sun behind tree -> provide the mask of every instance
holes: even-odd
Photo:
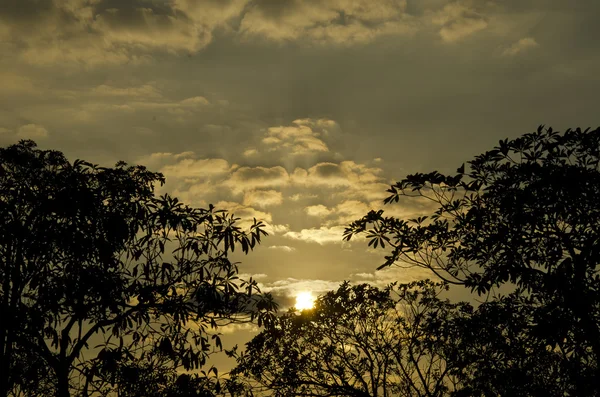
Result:
[[[296,297],[296,302],[294,306],[296,309],[301,310],[309,310],[313,308],[314,306],[315,297],[313,297],[312,293],[307,291],[304,291],[299,293]]]

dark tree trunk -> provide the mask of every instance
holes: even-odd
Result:
[[[57,380],[57,390],[56,397],[70,397],[69,376],[69,368],[61,364],[56,372]]]
[[[10,367],[12,359],[12,352],[13,336],[10,329],[13,322],[10,298],[11,291],[10,284],[10,267],[8,263],[10,260],[10,249],[5,261],[4,277],[2,289],[3,289],[3,295],[0,310],[0,396],[7,396],[10,390]]]
[[[590,293],[586,272],[587,268],[587,262],[579,256],[575,262],[573,282],[571,291],[567,291],[567,295],[570,308],[574,314],[578,317],[587,343],[591,346],[594,358],[595,370],[595,379],[591,382],[594,384],[587,384],[588,380],[582,385],[577,385],[577,390],[582,389],[582,395],[600,395],[600,331],[594,317],[595,308],[593,302],[593,292]]]

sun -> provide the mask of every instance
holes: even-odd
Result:
[[[299,310],[308,310],[313,308],[315,299],[311,293],[312,292],[300,292],[296,297],[296,299],[295,308]]]

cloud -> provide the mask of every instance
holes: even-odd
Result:
[[[252,157],[257,155],[258,154],[258,150],[253,148],[248,148],[250,149],[246,149],[243,153],[243,156],[246,157]]]
[[[321,245],[331,243],[343,243],[342,236],[346,226],[356,220],[360,219],[364,216],[371,210],[380,210],[384,204],[380,201],[374,201],[367,203],[357,200],[345,200],[333,207],[329,208],[321,204],[305,207],[304,211],[310,216],[321,218],[321,227],[317,228],[303,229],[299,231],[291,231],[284,234],[287,238],[320,244]],[[392,216],[402,219],[410,219],[425,215],[429,215],[437,208],[433,202],[424,198],[419,197],[402,199],[400,204],[391,205],[384,208],[386,216]],[[353,237],[353,241],[365,239],[363,235]]]
[[[197,95],[182,99],[165,97],[154,81],[143,84],[119,86],[112,84],[104,84],[96,86],[79,95],[77,91],[59,90],[47,90],[53,93],[52,99],[68,100],[73,101],[66,107],[57,108],[65,115],[60,117],[88,124],[93,122],[104,123],[107,117],[126,116],[130,120],[150,119],[156,121],[156,117],[160,116],[162,120],[168,119],[180,122],[186,121],[193,117],[195,122],[200,117],[204,117],[208,114],[205,110],[214,110],[218,106],[213,104],[205,96]],[[204,130],[212,130],[217,126],[206,124]]]
[[[98,31],[102,32],[103,38],[109,42],[117,45],[145,47],[149,49],[156,48],[164,50],[181,50],[191,52],[195,52],[204,47],[212,40],[212,32],[188,18],[177,15],[174,9],[165,7],[143,7],[141,3],[134,6],[129,2],[120,2],[108,8],[95,7],[96,14],[92,26]]]
[[[193,107],[198,106],[209,105],[210,103],[207,99],[201,96],[196,96],[194,97],[188,98],[181,101],[180,102],[181,105],[186,106],[191,106]]]
[[[198,207],[206,207],[211,196],[237,166],[229,164],[225,159],[211,158],[197,159],[194,152],[188,151],[183,153],[159,152],[138,158],[136,163],[146,166],[149,170],[162,172],[166,179],[166,184],[162,187],[157,187],[157,194],[168,192],[177,197],[187,204]]]
[[[255,273],[251,274],[245,273],[239,273],[238,276],[240,279],[248,281],[251,277],[254,280],[259,280],[264,279],[268,277],[268,275],[264,273]]]
[[[153,51],[194,53],[204,48],[212,41],[214,30],[221,28],[228,28],[230,19],[239,17],[247,2],[233,0],[196,2],[187,0],[161,1],[131,0],[127,1],[105,0],[20,0],[9,2],[0,9],[0,40],[10,44],[15,50],[19,50],[22,59],[29,63],[40,64],[68,63],[81,64],[92,67],[109,64],[140,63],[145,61],[148,53]]]
[[[215,208],[218,210],[225,210],[236,218],[241,218],[236,221],[237,226],[247,230],[254,222],[254,218],[257,221],[262,221],[264,225],[264,230],[270,235],[285,233],[289,231],[289,225],[274,224],[273,222],[271,213],[261,211],[249,206],[235,202],[225,201],[220,201],[215,204]]]
[[[367,214],[373,208],[365,203],[360,201],[354,200],[347,200],[338,204],[332,212],[336,214],[337,216],[335,220],[338,224],[346,225],[356,220],[361,218]]]
[[[292,177],[295,183],[300,185],[325,187],[338,187],[342,186],[346,187],[352,185],[351,176],[348,174],[347,169],[342,168],[339,164],[327,162],[323,162],[315,165],[306,170],[297,167],[292,175]]]
[[[256,0],[243,17],[240,28],[241,34],[250,37],[261,37],[278,42],[302,39],[308,39],[314,42],[345,44],[367,43],[382,35],[403,34],[410,33],[414,30],[405,11],[407,4],[407,0],[383,0],[375,2],[371,0],[310,0],[280,1]]]
[[[146,84],[136,87],[116,87],[108,85],[100,85],[92,89],[92,94],[98,96],[121,97],[162,98],[162,96],[160,92],[157,88],[150,84]]]
[[[351,161],[343,161],[339,163],[325,162],[319,163],[307,169],[296,168],[290,177],[295,185],[313,188],[327,188],[341,190],[346,197],[353,198],[363,198],[368,200],[383,199],[386,195],[385,190],[389,187],[386,180],[381,176],[382,168],[371,167]]]
[[[318,197],[318,195],[314,194],[303,194],[297,193],[290,196],[289,197],[290,200],[295,202],[297,201],[310,199],[314,199]]]
[[[174,0],[174,7],[177,11],[182,12],[191,20],[198,24],[209,27],[218,27],[230,30],[232,29],[229,22],[239,17],[250,0],[210,0],[206,1],[190,0]]]
[[[487,19],[476,9],[465,2],[453,2],[445,5],[442,9],[435,12],[432,21],[435,25],[441,26],[439,34],[443,41],[448,42],[456,42],[481,30],[485,29],[488,25]]]
[[[3,94],[7,96],[23,95],[32,96],[40,96],[39,87],[36,87],[36,82],[29,78],[19,74],[0,70],[0,83],[2,87]]]
[[[320,244],[342,243],[342,237],[346,225],[364,216],[372,209],[377,210],[382,207],[381,199],[387,196],[388,182],[382,176],[383,169],[351,161],[331,162],[320,162],[308,168],[297,168],[290,174],[283,166],[242,166],[232,165],[224,159],[197,159],[193,152],[174,153],[164,152],[145,156],[142,163],[165,174],[169,191],[190,205],[206,207],[207,202],[217,202],[217,207],[226,209],[242,218],[243,227],[249,227],[254,218],[265,222],[265,230],[270,234],[279,234],[288,239]],[[318,221],[291,231],[289,225],[274,224],[272,214],[264,209],[282,205],[284,193],[283,189],[297,191],[288,197],[290,205],[297,208],[296,212],[308,214],[310,222]],[[404,218],[431,212],[431,208],[417,199],[398,206],[385,207],[386,213]],[[335,131],[337,124],[330,120],[299,119],[295,121],[294,126],[322,125],[318,128],[330,127]],[[301,129],[278,131],[280,138],[293,139],[304,134]],[[320,197],[328,201],[319,203],[314,200]],[[312,200],[305,204],[300,200]],[[242,195],[237,199],[232,198],[236,195]],[[328,190],[326,197],[322,194]]]
[[[381,203],[375,202],[368,204],[364,202],[356,200],[346,200],[331,208],[329,208],[321,204],[306,207],[304,210],[310,216],[325,218],[331,218],[328,220],[322,220],[322,223],[326,226],[347,225],[354,221],[363,217],[372,209],[379,209]]]
[[[320,205],[309,206],[305,208],[305,212],[310,216],[319,217],[322,217],[327,216],[333,212],[323,205],[319,204]]]
[[[284,245],[280,245],[278,246],[269,246],[268,249],[277,250],[287,252],[292,252],[297,250],[293,247],[288,246]]]
[[[277,43],[298,42],[311,45],[364,45],[386,36],[411,36],[434,25],[443,41],[454,42],[487,28],[492,19],[485,11],[492,9],[495,3],[474,0],[411,2],[407,0],[207,0],[126,0],[11,0],[0,9],[0,42],[20,60],[37,65],[59,65],[90,68],[124,64],[139,65],[151,63],[162,54],[189,55],[203,51],[220,34],[243,41],[264,40]]]
[[[340,283],[337,281],[324,280],[306,279],[298,279],[289,277],[285,279],[277,280],[269,283],[265,283],[265,289],[272,291],[284,290],[289,291],[293,294],[299,293],[305,291],[310,291],[318,293],[329,291],[338,287]]]
[[[200,159],[184,158],[173,164],[166,165],[159,170],[168,178],[197,179],[204,179],[220,175],[225,175],[231,171],[232,167],[225,159]]]
[[[219,334],[225,335],[238,334],[241,332],[257,333],[261,331],[261,330],[256,324],[252,323],[231,323],[218,327]]]
[[[502,53],[503,56],[514,56],[522,52],[536,47],[539,45],[534,38],[530,37],[526,37],[521,39],[514,43],[509,47],[505,49]]]
[[[218,210],[225,210],[229,213],[240,219],[237,223],[239,227],[246,228],[252,225],[254,219],[271,224],[272,222],[272,215],[270,214],[239,203],[226,201],[220,201],[215,204],[215,208]]]
[[[231,189],[235,193],[239,193],[251,190],[285,186],[290,183],[290,178],[286,170],[282,166],[268,167],[241,167],[231,174],[231,177],[222,183]]]
[[[298,155],[319,152],[329,152],[327,144],[320,138],[340,128],[334,121],[326,119],[312,120],[314,119],[300,119],[292,122],[291,126],[269,127],[264,137],[261,142],[271,148],[269,150],[286,150],[294,155]]]
[[[432,22],[439,27],[439,34],[444,41],[453,42],[486,28],[488,20],[476,5],[488,3],[472,1],[432,1],[423,6],[411,4],[409,9],[408,0],[204,0],[178,0],[162,1],[140,0],[12,0],[0,9],[0,42],[21,60],[36,65],[60,65],[91,68],[122,64],[137,65],[151,63],[159,54],[188,55],[201,51],[213,42],[216,31],[246,41],[258,39],[281,43],[290,42],[349,46],[366,44],[385,36],[409,36],[428,28]],[[427,12],[421,14],[413,12],[424,7]],[[304,142],[314,149],[318,142]],[[440,9],[436,9],[440,3],[445,5]]]
[[[278,234],[286,233],[290,230],[289,225],[285,224],[286,225],[280,224],[274,224],[266,223],[265,230],[265,231],[271,235]]]
[[[164,187],[157,189],[160,194],[168,192],[185,204],[194,207],[206,208],[209,204],[208,197],[217,191],[217,187],[213,182],[209,181],[195,182],[191,185],[178,183],[173,183],[173,180],[167,179],[167,183]]]
[[[482,19],[472,18],[463,18],[453,22],[447,26],[442,27],[439,33],[442,39],[447,42],[454,42],[463,38],[469,36],[478,31],[485,29],[488,25],[486,21]]]
[[[15,130],[7,128],[0,127],[0,137],[5,140],[12,141],[25,139],[36,140],[41,140],[45,139],[49,137],[49,132],[43,125],[32,123],[29,124],[21,125]]]
[[[27,125],[20,126],[17,131],[16,136],[21,139],[40,139],[47,138],[49,134],[47,129],[41,125],[37,124],[25,124]]]
[[[331,187],[342,186],[350,186],[360,184],[368,184],[381,181],[383,179],[378,175],[383,171],[379,168],[369,168],[365,165],[356,163],[353,161],[343,161],[339,163],[324,162],[319,163],[311,167],[306,170],[298,168],[295,170],[292,176],[295,182],[301,184],[311,186],[327,186]]]
[[[137,110],[149,110],[154,111],[161,110],[166,111],[172,114],[182,115],[183,114],[191,115],[194,111],[202,109],[211,104],[207,99],[201,96],[194,96],[196,97],[187,98],[180,101],[164,100],[166,101],[133,101],[128,103],[127,106]]]
[[[404,266],[395,266],[372,272],[361,273],[357,273],[350,275],[349,280],[352,284],[358,284],[367,283],[380,288],[383,288],[394,282],[407,283],[419,280],[430,279],[436,279],[435,275],[430,270],[412,266]],[[383,263],[384,250],[379,251]]]
[[[145,166],[151,169],[159,169],[163,167],[167,164],[175,162],[187,158],[194,157],[195,153],[191,151],[184,152],[175,154],[170,152],[156,152],[149,155],[144,156],[140,157],[136,160],[137,163]]]
[[[345,227],[343,226],[336,226],[330,227],[322,226],[318,228],[303,229],[299,232],[291,231],[284,234],[283,236],[290,239],[308,242],[312,242],[320,244],[320,245],[332,243],[336,243],[343,244],[342,238]]]
[[[282,193],[274,190],[259,190],[255,191],[249,191],[244,194],[243,204],[250,206],[257,206],[263,208],[270,206],[276,206],[282,204],[283,200],[283,196]]]

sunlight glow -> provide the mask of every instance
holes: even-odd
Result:
[[[299,310],[308,310],[313,308],[315,299],[312,294],[311,292],[300,292],[296,297],[296,299],[295,308]]]

